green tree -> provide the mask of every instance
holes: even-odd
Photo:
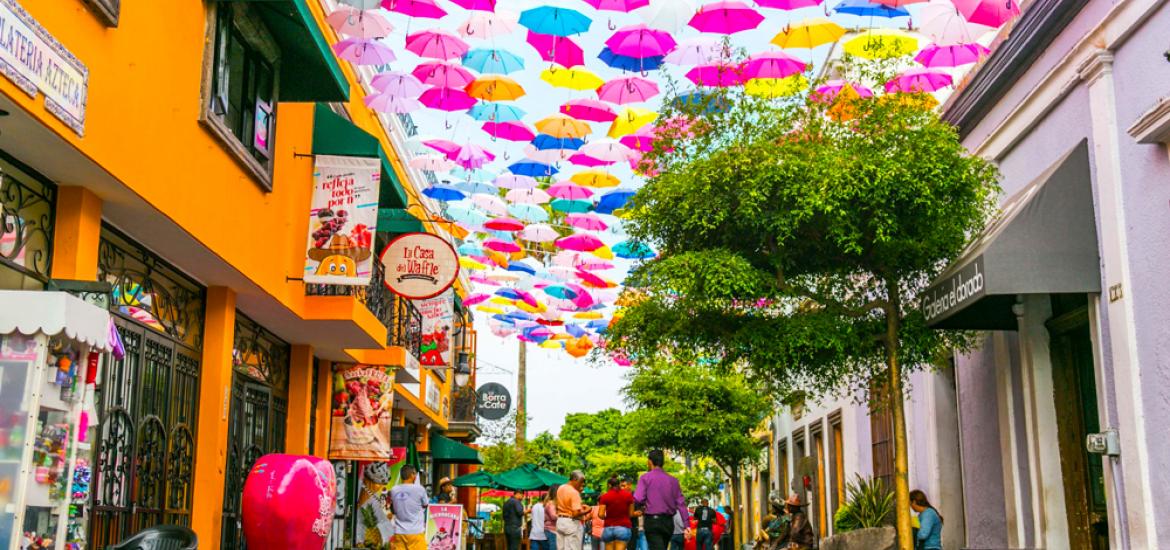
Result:
[[[740,371],[783,396],[798,391],[818,395],[848,389],[880,390],[870,398],[885,402],[894,416],[895,486],[899,547],[910,550],[903,378],[907,371],[934,363],[945,351],[970,345],[966,334],[930,330],[921,311],[919,293],[983,226],[995,209],[997,172],[989,163],[966,152],[954,129],[939,119],[929,98],[912,94],[882,95],[864,99],[845,92],[832,101],[812,93],[765,101],[728,89],[715,94],[703,105],[667,103],[654,152],[647,154],[642,168],[658,171],[631,203],[628,227],[635,238],[656,245],[660,258],[637,268],[631,279],[639,294],[610,333],[611,348],[643,361],[668,352],[674,361],[704,361],[725,372]],[[839,68],[847,79],[875,85],[884,81],[885,67],[846,62]]]
[[[627,431],[628,424],[623,413],[616,409],[610,408],[594,413],[571,413],[566,415],[564,423],[560,431],[560,438],[574,443],[583,454],[587,455],[597,452],[630,452],[635,450],[630,447]]]
[[[559,439],[549,432],[545,431],[528,441],[525,448],[525,455],[527,461],[538,466],[567,476],[571,471],[585,468],[584,458],[572,442]]]
[[[647,471],[647,460],[644,456],[615,452],[601,452],[590,455],[588,459],[588,466],[585,472],[588,485],[598,491],[603,493],[608,487],[608,480],[614,476],[627,479],[635,484],[641,473]]]
[[[526,461],[525,453],[517,448],[512,441],[502,441],[480,449],[483,457],[483,470],[492,473],[499,473],[516,467],[522,464]]]
[[[699,464],[695,464],[689,469],[682,470],[678,477],[683,494],[689,499],[708,497],[718,493],[721,478],[718,468],[702,459]]]

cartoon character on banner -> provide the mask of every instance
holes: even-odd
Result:
[[[447,366],[443,356],[449,349],[449,332],[450,328],[447,326],[437,327],[433,332],[422,335],[422,342],[420,348],[420,364],[427,366]]]
[[[324,547],[330,533],[336,501],[334,469],[330,462],[316,457],[270,454],[261,457],[252,468],[245,482],[242,499],[242,525],[247,545],[252,548],[292,550],[319,550]]]

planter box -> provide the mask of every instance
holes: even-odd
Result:
[[[823,540],[820,545],[820,550],[896,550],[896,530],[892,527],[881,527],[852,531],[830,537]]]

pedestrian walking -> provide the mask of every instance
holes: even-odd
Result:
[[[393,487],[390,492],[391,508],[391,524],[394,532],[389,544],[391,550],[427,550],[425,536],[426,514],[428,500],[425,488],[416,483],[417,471],[414,466],[406,465],[400,471],[401,482]]]
[[[694,514],[696,521],[696,550],[713,550],[714,541],[713,532],[713,528],[716,522],[717,512],[709,506],[709,501],[706,497],[700,500],[700,505],[694,509]]]
[[[645,520],[643,526],[645,532],[649,550],[667,550],[674,530],[674,513],[679,513],[685,523],[689,521],[689,514],[678,480],[665,472],[662,468],[665,458],[663,451],[656,449],[649,452],[648,459],[650,471],[640,477],[635,494],[635,503],[643,506]]]
[[[536,500],[531,506],[529,512],[529,520],[530,530],[529,534],[530,550],[554,550],[549,545],[548,535],[546,534],[544,518],[545,516],[545,503],[546,497]]]
[[[593,506],[593,510],[590,516],[590,541],[592,550],[602,550],[603,540],[604,521],[600,506]]]
[[[921,550],[941,550],[942,546],[941,539],[941,531],[943,523],[943,518],[928,500],[924,492],[920,490],[915,490],[910,492],[910,507],[917,513],[920,526],[916,538],[916,549]]]
[[[557,550],[582,550],[583,536],[583,521],[591,512],[591,508],[582,504],[581,493],[585,480],[583,472],[576,470],[570,474],[569,482],[560,486],[557,491],[556,498],[557,519],[556,524],[556,538]]]
[[[558,518],[556,504],[556,495],[560,485],[552,485],[545,496],[544,505],[545,509],[544,520],[544,527],[549,550],[557,550],[556,522]]]
[[[627,489],[623,489],[623,482],[616,476],[609,479],[607,492],[600,497],[598,506],[599,516],[603,518],[604,526],[601,539],[605,546],[605,550],[625,550],[632,534],[632,528],[631,517],[634,513],[634,501],[633,496]]]
[[[681,514],[676,511],[673,518],[674,522],[674,528],[670,543],[670,550],[684,550],[685,546],[685,537],[687,529],[687,525],[683,522]]]
[[[524,507],[520,500],[517,497],[517,493],[512,493],[503,505],[503,516],[504,530],[507,546],[507,550],[519,550],[523,535],[523,522],[525,514]]]
[[[782,534],[780,548],[786,550],[810,550],[816,543],[812,526],[803,508],[806,504],[801,501],[798,495],[792,494],[785,503],[786,512],[791,518]]]

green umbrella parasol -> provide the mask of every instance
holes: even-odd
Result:
[[[546,488],[551,486],[568,482],[568,478],[547,470],[542,469],[530,464],[524,464],[515,468],[496,475],[494,479],[497,485],[509,489],[523,491]]]
[[[496,486],[495,478],[489,473],[482,471],[478,471],[473,473],[461,476],[456,478],[451,482],[454,486],[459,487],[492,488]]]

